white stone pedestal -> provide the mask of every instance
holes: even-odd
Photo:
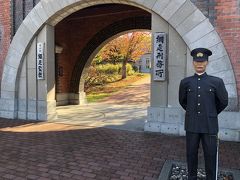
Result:
[[[166,134],[172,134],[176,135],[185,136],[184,123],[185,114],[184,110],[181,109],[183,108],[176,108],[168,107],[164,108],[156,107],[148,107],[147,121],[145,123],[144,127],[144,131],[154,132],[158,132]],[[240,141],[240,112],[230,112],[224,111],[218,116],[219,122],[219,137],[221,140],[232,141]]]

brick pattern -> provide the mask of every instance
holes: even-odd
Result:
[[[2,24],[1,24],[1,22],[0,22],[0,48],[2,48],[2,41],[3,41],[3,31],[4,31]],[[1,49],[0,50],[1,50]]]
[[[90,56],[95,49],[102,43],[107,39],[110,38],[115,35],[124,31],[132,30],[137,29],[142,29],[151,30],[151,17],[132,17],[134,18],[130,18],[119,21],[110,25],[106,27],[102,30],[97,33],[86,45],[79,56],[79,59],[81,56],[81,61],[76,61],[71,78],[70,91],[75,93],[79,92],[79,85],[82,72],[87,61]]]
[[[56,33],[55,38],[57,44],[63,47],[63,52],[57,56],[57,60],[58,64],[57,70],[59,67],[63,67],[63,76],[56,77],[57,86],[56,87],[57,93],[66,93],[71,92],[75,93],[79,92],[79,86],[81,74],[84,66],[89,57],[94,50],[104,41],[116,34],[125,31],[133,29],[150,29],[151,25],[150,14],[143,10],[129,6],[125,5],[110,5],[98,7],[100,6],[91,7],[75,13],[70,16],[66,18],[55,27],[55,31]],[[104,24],[102,21],[104,18]]]
[[[240,50],[239,52],[240,46],[240,5],[238,0],[216,0],[216,21],[215,19],[216,25],[216,29],[224,43],[226,49],[230,57],[237,82],[237,84],[238,98],[240,95]],[[240,97],[239,99],[239,105],[240,103]]]
[[[185,150],[185,137],[168,136],[155,133],[141,133],[101,128],[86,129],[85,127],[50,123],[35,123],[24,121],[18,121],[6,120],[0,119],[0,134],[1,138],[0,145],[0,173],[1,179],[40,179],[44,180],[53,179],[75,180],[73,179],[90,180],[151,180],[157,180],[163,165],[166,160],[175,160],[186,161]],[[239,143],[233,142],[220,142],[220,166],[224,168],[230,168],[239,169],[240,165],[240,147]],[[203,161],[203,154],[201,150],[199,156],[200,162]]]
[[[2,75],[2,73],[4,60],[6,56],[8,49],[10,45],[11,29],[11,25],[10,8],[10,1],[8,1],[0,0],[0,10],[1,8],[0,15],[0,79]]]

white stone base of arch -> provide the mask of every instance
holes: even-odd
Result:
[[[31,100],[26,101],[26,99],[20,99],[13,101],[14,100],[2,99],[0,101],[1,108],[0,115],[3,118],[11,119],[15,119],[17,116],[17,119],[32,120],[38,120],[43,121],[47,119],[52,120],[57,118],[56,107],[56,102],[55,100],[51,100],[45,101],[46,100],[41,101]],[[18,111],[15,111],[16,107],[15,109],[8,109],[9,107],[13,107],[15,106],[19,106]],[[18,105],[13,103],[18,102]]]
[[[14,119],[16,117],[17,113],[15,110],[15,104],[16,100],[8,99],[1,98],[0,101],[0,107],[1,105],[0,113],[0,117],[6,118],[9,119]]]
[[[82,105],[87,103],[86,94],[85,92],[80,92],[78,93],[57,93],[56,96],[57,106],[70,105]]]
[[[145,123],[144,127],[144,131],[153,132],[158,132],[166,134],[172,134],[176,135],[185,136],[184,123],[184,111],[180,108],[172,108],[168,107],[164,108],[158,107],[148,107],[148,111],[147,120]],[[219,116],[219,136],[221,140],[231,141],[235,141],[239,142],[240,140],[240,121],[238,121],[240,118],[240,113],[238,112],[231,112],[223,111]]]
[[[47,100],[49,101],[41,100],[35,101],[37,100],[30,100],[26,101],[26,99],[20,99],[18,100],[19,106],[19,108],[17,112],[16,111],[18,119],[29,120],[35,120],[42,121],[49,120],[53,120],[57,118],[56,107],[56,101],[54,100]],[[9,118],[11,117],[7,117],[5,118]]]

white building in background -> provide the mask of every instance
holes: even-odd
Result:
[[[135,65],[137,66],[139,72],[144,73],[150,73],[151,67],[151,53],[147,53],[143,55],[142,55],[139,61],[137,61]]]

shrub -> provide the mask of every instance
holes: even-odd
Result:
[[[105,64],[97,65],[96,67],[97,71],[99,71],[100,73],[107,74],[111,74],[109,75],[115,74],[115,75],[119,73],[120,66],[119,65],[121,64],[115,64],[117,65],[111,64],[107,63],[109,64]]]
[[[106,63],[108,64],[103,64],[91,66],[89,67],[87,75],[85,78],[85,90],[86,90],[90,87],[98,85],[105,85],[103,84],[114,82],[120,79],[121,79],[122,67],[122,63],[114,64]],[[134,74],[135,73],[133,69],[131,64],[127,64],[127,75],[130,76]]]
[[[135,72],[131,64],[127,64],[126,68],[127,66],[127,75],[131,76],[131,74],[132,76]]]

